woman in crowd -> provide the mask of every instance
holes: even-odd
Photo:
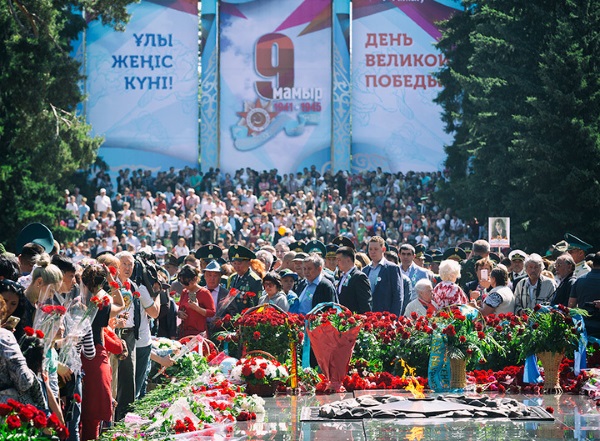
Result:
[[[439,271],[442,282],[436,285],[433,291],[433,296],[432,303],[438,310],[447,306],[455,304],[466,304],[468,301],[467,297],[462,289],[456,283],[461,274],[460,264],[453,260],[445,260],[440,263]]]
[[[24,311],[21,320],[23,327],[28,326],[33,327],[35,314],[38,303],[53,302],[55,294],[57,293],[62,283],[63,275],[59,268],[51,263],[50,256],[45,253],[39,255],[31,275],[31,283],[25,291]],[[18,339],[22,335],[16,335]]]
[[[484,300],[490,287],[490,275],[494,265],[490,259],[486,257],[478,260],[475,265],[475,271],[478,279],[466,284],[465,290],[471,300]]]
[[[185,264],[178,274],[178,280],[184,287],[179,304],[179,310],[178,315],[182,320],[180,331],[180,337],[195,335],[205,332],[207,328],[206,318],[215,316],[216,310],[212,296],[209,290],[199,285],[200,276],[198,268]]]
[[[83,270],[81,278],[83,291],[82,295],[87,296],[88,300],[95,296],[100,300],[109,299],[109,306],[99,308],[92,323],[93,338],[96,349],[96,355],[91,361],[82,356],[82,367],[85,373],[83,387],[82,413],[81,417],[82,425],[81,439],[85,441],[98,438],[99,434],[101,421],[110,421],[112,417],[112,395],[111,391],[112,375],[107,353],[104,344],[103,328],[107,327],[110,318],[116,316],[121,310],[123,306],[123,298],[113,275],[106,266],[99,264],[92,264]],[[109,292],[105,291],[106,286]]]
[[[286,295],[282,289],[282,283],[280,275],[272,270],[263,277],[263,282],[264,294],[260,298],[258,304],[273,304],[279,307],[284,311],[288,312],[289,306]]]
[[[483,315],[506,313],[514,313],[515,307],[515,298],[511,289],[507,286],[508,280],[508,273],[506,269],[503,265],[499,265],[490,272],[490,282],[492,289],[482,301],[480,310]]]
[[[0,280],[0,297],[2,297],[6,304],[6,316],[3,322],[6,327],[6,320],[12,316],[19,319],[19,322],[14,326],[10,325],[10,330],[14,330],[16,335],[21,336],[23,335],[23,325],[20,320],[24,312],[24,305],[26,301],[24,297],[24,290],[22,286],[16,282],[8,279]]]
[[[0,328],[0,402],[4,403],[11,398],[26,404],[35,404],[38,408],[46,410],[48,406],[43,394],[41,385],[35,374],[28,366],[26,360],[16,339],[12,332],[4,328]],[[7,316],[7,308],[3,298],[0,297],[0,323],[4,323]]]

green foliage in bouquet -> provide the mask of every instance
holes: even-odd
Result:
[[[549,352],[571,354],[578,346],[582,328],[574,320],[574,316],[588,316],[587,312],[580,309],[570,308],[560,305],[558,307],[542,306],[538,304],[534,307],[533,311],[529,310],[522,317],[526,325],[521,343],[521,356],[524,360],[528,355],[544,352]]]

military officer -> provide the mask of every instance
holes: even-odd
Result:
[[[250,260],[256,258],[255,253],[243,246],[239,245],[235,245],[229,248],[229,257],[236,272],[228,278],[227,288],[229,292],[227,296],[230,296],[227,313],[234,315],[243,311],[244,309],[258,305],[258,296],[262,289],[262,281],[259,275],[250,268]]]

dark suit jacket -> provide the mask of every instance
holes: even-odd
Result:
[[[321,279],[313,295],[312,302],[312,308],[313,308],[320,303],[327,302],[338,302],[337,295],[335,288],[329,280],[323,276],[321,276]]]
[[[372,310],[372,300],[370,283],[368,277],[361,271],[354,267],[341,287],[341,292],[338,287],[339,297],[339,303],[346,307],[353,312],[358,313],[364,313]],[[340,280],[338,284],[342,281]]]
[[[573,275],[572,273],[563,280],[562,280],[555,292],[553,301],[550,303],[554,305],[559,304],[565,305],[563,306],[568,306],[569,297],[570,295],[571,289],[573,285],[577,279]]]
[[[224,298],[228,295],[228,291],[221,285],[220,284],[219,289],[217,302],[215,305],[216,313],[214,317],[217,318],[222,317],[220,316],[226,315],[225,314],[224,310],[219,310],[219,305]]]
[[[372,310],[376,312],[382,312],[387,311],[400,316],[403,309],[404,297],[403,281],[399,266],[389,261],[384,261],[378,275],[378,281],[374,287],[371,287],[373,302],[373,306]],[[368,277],[373,267],[369,265],[364,268],[364,272]]]

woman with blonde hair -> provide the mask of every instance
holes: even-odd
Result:
[[[57,293],[62,283],[63,275],[60,269],[51,263],[50,256],[46,253],[41,253],[36,259],[31,275],[31,282],[24,293],[25,299],[23,316],[21,320],[23,327],[28,326],[33,327],[37,305],[53,299],[54,295]]]
[[[443,281],[435,286],[433,292],[432,305],[438,310],[447,306],[455,304],[468,304],[468,299],[464,292],[456,282],[459,279],[461,271],[459,263],[453,260],[448,259],[441,262],[439,269],[439,274],[442,280]]]

